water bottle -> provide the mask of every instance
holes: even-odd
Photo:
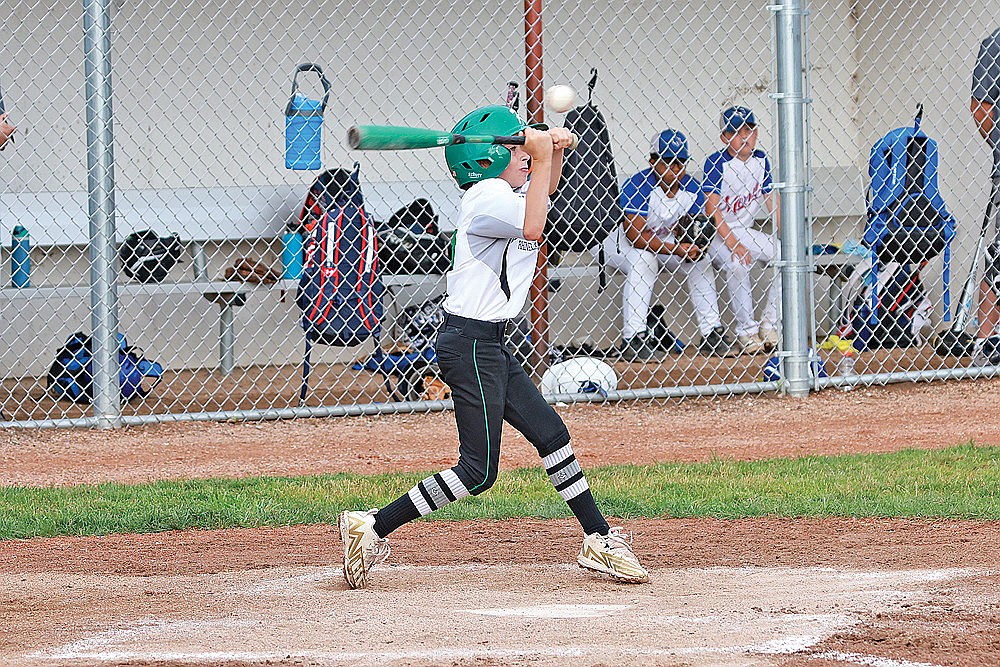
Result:
[[[303,269],[303,238],[300,233],[292,231],[287,231],[281,236],[282,246],[281,261],[283,269],[282,279],[286,279],[298,280],[301,276]]]
[[[316,170],[322,167],[321,155],[323,115],[329,98],[331,87],[320,66],[312,63],[303,63],[298,66],[293,77],[291,96],[285,110],[285,160],[286,168],[296,170]],[[299,73],[308,71],[317,72],[325,92],[322,100],[311,99],[298,92],[297,77]]]
[[[20,225],[16,225],[12,233],[11,256],[11,283],[14,288],[23,288],[30,287],[30,238],[27,229]]]
[[[855,375],[856,352],[852,349],[843,351],[837,365],[838,376],[845,377]],[[843,384],[839,387],[845,391],[850,391],[854,389],[854,386],[849,384]]]

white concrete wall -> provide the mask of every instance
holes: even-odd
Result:
[[[315,174],[283,169],[283,113],[295,64],[310,60],[324,66],[334,91],[325,119],[324,165],[346,166],[359,159],[375,217],[386,218],[397,205],[419,196],[430,196],[449,225],[457,198],[438,151],[359,153],[347,150],[342,140],[349,125],[365,122],[448,128],[466,109],[501,100],[508,80],[524,81],[521,2],[457,4],[414,0],[379,5],[313,1],[296,4],[228,0],[203,8],[195,3],[115,3],[114,26],[116,172],[120,193],[119,235],[144,227],[179,231],[185,238],[215,238],[214,270],[219,273],[243,248],[275,261],[273,240]],[[833,0],[809,6],[813,203],[816,240],[839,241],[859,235],[868,147],[886,130],[907,123],[918,96],[925,104],[925,128],[942,143],[942,187],[962,226],[975,227],[986,189],[986,150],[977,142],[968,115],[968,82],[977,42],[990,28],[999,3],[898,3],[888,10],[878,4]],[[689,135],[697,174],[705,156],[718,148],[717,113],[734,102],[752,106],[761,122],[761,148],[775,154],[771,16],[764,1],[719,0],[703,3],[610,0],[602,3],[549,0],[544,13],[545,84],[571,83],[584,96],[591,66],[600,70],[594,101],[608,120],[621,179],[645,166],[649,135],[670,125]],[[14,8],[0,81],[9,111],[22,130],[15,145],[0,158],[0,224],[8,231],[16,221],[25,222],[36,241],[58,244],[35,259],[41,267],[34,283],[85,283],[86,265],[79,243],[86,240],[84,113],[80,8],[77,2],[59,0],[44,9],[18,2]],[[178,307],[181,317],[163,317],[161,303],[127,312],[126,332],[149,333],[171,364],[208,367],[217,363],[214,306],[196,297]],[[78,307],[44,304],[27,324],[5,314],[0,337],[0,365],[8,374],[41,373],[65,335],[88,324]],[[281,363],[298,359],[296,312],[266,300],[240,309],[237,363]],[[606,345],[618,337],[617,293],[599,299],[601,317],[561,316],[563,296],[553,296],[555,337],[559,343],[601,333]],[[279,203],[249,211],[240,208],[247,192]],[[213,188],[220,190],[217,210],[197,203]],[[1,254],[0,280],[9,281],[9,258]],[[572,300],[594,298],[592,289],[582,289]],[[971,247],[967,234],[959,238],[963,250]]]

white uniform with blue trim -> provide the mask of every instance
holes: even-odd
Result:
[[[677,255],[660,254],[631,246],[621,226],[605,239],[603,247],[607,264],[626,275],[622,298],[623,324],[623,338],[628,339],[646,330],[648,317],[658,272],[663,269],[680,271],[684,274],[690,298],[694,307],[698,328],[703,336],[721,324],[717,295],[708,258],[702,258],[694,262],[687,262]],[[699,182],[689,176],[684,177],[675,196],[671,197],[659,186],[658,178],[651,167],[632,175],[623,185],[620,200],[625,213],[644,217],[648,229],[664,242],[677,243],[674,230],[681,216],[702,213],[704,200]]]
[[[736,335],[741,336],[757,334],[761,327],[777,331],[778,327],[778,305],[780,301],[780,283],[767,265],[778,257],[778,248],[771,236],[753,228],[754,219],[764,206],[765,198],[773,189],[770,163],[764,152],[757,149],[746,162],[734,157],[725,149],[708,156],[704,166],[704,180],[702,187],[705,195],[716,194],[720,196],[720,210],[724,220],[741,244],[749,250],[754,264],[764,264],[764,278],[768,283],[767,296],[759,323],[754,316],[750,268],[733,259],[732,252],[718,234],[707,252],[713,265],[725,272],[728,292],[736,321]]]

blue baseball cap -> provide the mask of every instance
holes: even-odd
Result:
[[[666,160],[676,160],[687,161],[690,157],[689,153],[688,142],[684,134],[678,130],[666,129],[652,137],[650,149],[650,154]]]
[[[758,124],[753,113],[749,108],[742,106],[732,106],[722,112],[719,122],[721,132],[734,132],[744,125],[754,127]]]

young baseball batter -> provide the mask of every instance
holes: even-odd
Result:
[[[677,225],[684,216],[694,216],[703,213],[704,199],[700,184],[685,172],[690,155],[687,138],[681,131],[667,129],[653,136],[649,151],[649,167],[631,176],[623,185],[620,198],[625,217],[623,224],[605,239],[603,247],[607,264],[626,274],[622,298],[623,322],[622,357],[631,360],[648,360],[662,353],[648,337],[647,320],[658,273],[660,269],[679,271],[684,275],[702,338],[698,350],[704,354],[727,356],[732,348],[722,326],[714,277],[709,260],[695,244],[679,242],[675,234]]]
[[[764,152],[756,148],[758,136],[757,123],[752,110],[741,106],[733,106],[722,112],[720,119],[720,138],[725,148],[708,157],[705,163],[703,189],[706,196],[706,212],[716,222],[717,234],[708,252],[714,265],[725,272],[728,291],[736,321],[737,341],[746,353],[753,354],[772,349],[778,344],[778,311],[780,283],[765,269],[769,287],[760,323],[755,319],[749,270],[756,263],[768,264],[778,256],[778,249],[771,236],[753,228],[754,219],[762,206],[766,206],[769,213],[776,214],[777,201],[772,189],[772,178],[769,160]]]
[[[487,106],[470,113],[455,126],[454,133],[489,135],[525,135],[524,147],[466,143],[445,148],[446,163],[464,193],[454,244],[453,267],[447,274],[446,316],[437,339],[436,352],[443,377],[452,390],[459,441],[458,464],[421,481],[406,494],[379,510],[342,512],[338,522],[344,546],[344,577],[352,589],[366,586],[370,569],[390,555],[387,536],[400,526],[462,498],[486,492],[497,480],[502,421],[510,423],[536,447],[550,480],[582,525],[585,535],[577,563],[625,582],[648,582],[648,574],[630,550],[630,536],[619,528],[610,528],[596,504],[572,447],[566,426],[502,342],[508,321],[522,312],[534,272],[539,242],[543,238],[549,197],[558,184],[564,149],[572,144],[573,136],[563,128],[544,130],[527,126],[506,106]]]

